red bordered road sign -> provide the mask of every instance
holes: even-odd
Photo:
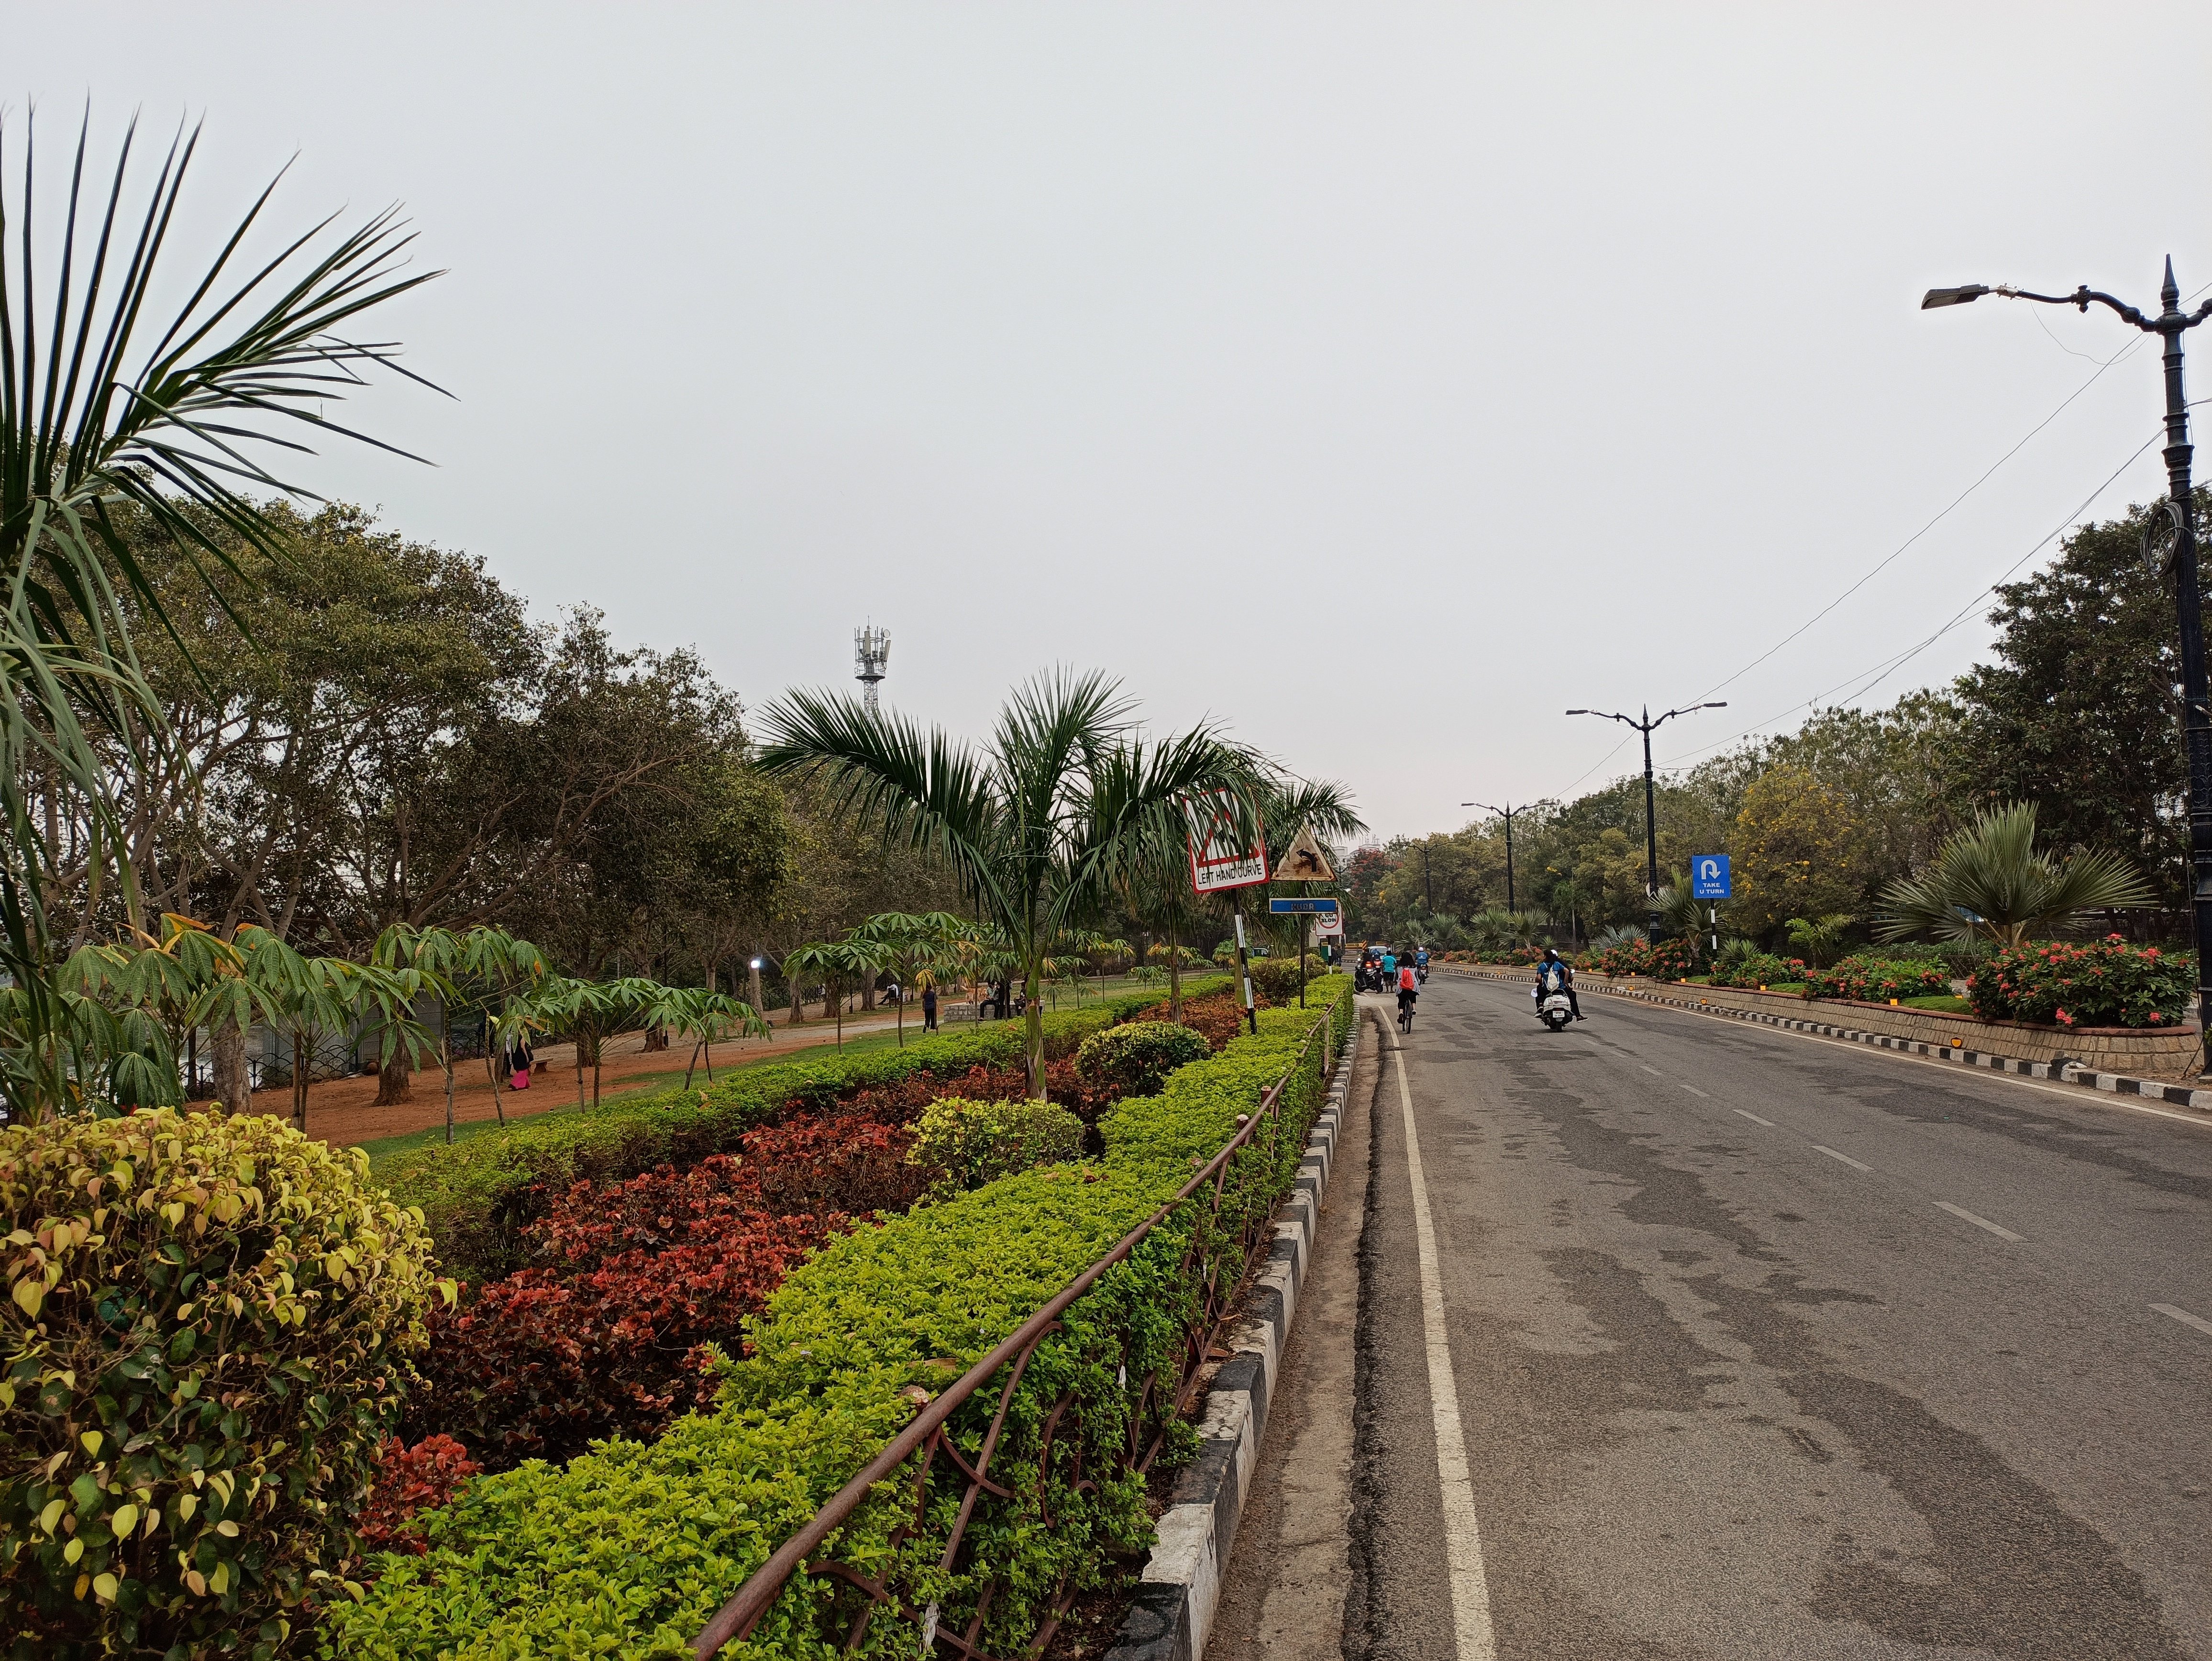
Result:
[[[1194,892],[1203,894],[1265,883],[1270,879],[1264,838],[1255,835],[1249,842],[1238,833],[1233,793],[1221,790],[1184,800],[1183,807],[1187,821],[1192,879]]]

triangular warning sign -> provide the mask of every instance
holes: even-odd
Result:
[[[1302,826],[1273,873],[1272,881],[1334,881],[1335,876],[1309,826]]]

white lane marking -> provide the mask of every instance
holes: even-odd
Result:
[[[2008,1241],[2018,1242],[2023,1239],[2021,1236],[1965,1208],[1948,1202],[1935,1202],[1937,1208]]]
[[[1662,1076],[1659,1069],[1650,1067],[1647,1064],[1639,1064],[1644,1071],[1656,1076]]]
[[[1738,1108],[1731,1110],[1756,1123],[1769,1128],[1774,1128],[1774,1123],[1747,1110]]]
[[[1814,1151],[1838,1160],[1863,1172],[1871,1172],[1872,1167],[1825,1145],[1815,1144],[1812,1146]]]
[[[1954,1078],[1982,1080],[2063,1097],[2081,1105],[2112,1108],[2162,1117],[2212,1132],[2212,1120],[2202,1113],[2153,1106],[2112,1092],[2091,1091],[2084,1087],[2039,1083],[2008,1072],[1926,1059],[1875,1046],[1757,1025],[1753,1028],[1765,1036],[1800,1041],[1946,1072]],[[1726,1015],[1692,1011],[1679,1012],[1717,1021],[1728,1019]]]
[[[1497,1652],[1476,1513],[1445,1322],[1437,1249],[1427,1196],[1413,1104],[1401,1045],[1393,1046],[1412,1188],[1427,1366],[1458,1656],[1462,1661],[1495,1661]]]
[[[2149,1306],[2155,1311],[2166,1315],[2212,1336],[2212,1322],[2191,1313],[2176,1306],[2165,1304],[2154,1304]]]
[[[1688,1092],[1702,1099],[1712,1099],[1707,1093],[1693,1086],[1683,1085],[1682,1088]]]

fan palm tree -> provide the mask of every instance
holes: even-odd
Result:
[[[1912,878],[1892,884],[1881,897],[1875,935],[1887,942],[1924,935],[1953,940],[1989,939],[2002,947],[2017,946],[2033,932],[2056,930],[2093,911],[2147,906],[2154,898],[2147,885],[2125,861],[2111,852],[2081,852],[2062,863],[2035,850],[2036,809],[2033,804],[2017,804],[1987,810],[1942,845],[1930,866]]]
[[[1237,784],[1243,771],[1235,752],[1206,727],[1153,744],[1130,731],[1131,705],[1105,676],[1051,671],[1014,689],[988,741],[980,750],[846,696],[795,692],[763,712],[762,765],[773,773],[819,775],[841,809],[881,823],[890,838],[934,852],[956,874],[978,917],[1001,932],[1018,955],[1027,995],[1025,1046],[1030,1094],[1044,1095],[1045,1061],[1039,989],[1047,957],[1063,934],[1109,898],[1116,861],[1156,827],[1179,819],[1178,802],[1190,793]]]
[[[389,210],[324,245],[327,220],[263,259],[241,253],[275,187],[263,191],[198,275],[172,273],[161,260],[197,143],[197,131],[172,143],[143,201],[129,201],[133,135],[125,136],[107,186],[86,179],[88,113],[55,216],[37,207],[33,121],[24,118],[20,170],[0,129],[0,173],[19,175],[14,191],[0,179],[0,237],[14,257],[0,262],[0,968],[13,985],[9,1064],[0,1073],[10,1119],[27,1123],[76,1104],[82,1084],[70,1071],[67,991],[53,943],[47,885],[57,850],[49,846],[38,793],[61,789],[87,804],[102,868],[116,871],[133,925],[140,922],[112,769],[143,773],[149,748],[163,741],[164,716],[131,644],[134,610],[175,630],[118,522],[131,517],[200,574],[218,605],[217,574],[234,569],[225,538],[282,559],[281,532],[241,490],[307,496],[264,465],[271,447],[301,455],[306,429],[363,438],[325,416],[371,363],[390,364],[394,347],[345,338],[361,314],[436,275],[398,272],[409,238]],[[186,297],[165,320],[153,307],[179,291]]]

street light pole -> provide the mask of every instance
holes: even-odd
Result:
[[[1462,806],[1476,806],[1499,815],[1504,820],[1504,827],[1509,912],[1518,912],[1516,897],[1512,836],[1512,821],[1516,813],[1528,811],[1527,803],[1517,809],[1509,805],[1502,808],[1477,802],[1462,802]]]
[[[1661,918],[1656,904],[1658,889],[1656,845],[1656,793],[1650,733],[1668,720],[1700,709],[1728,707],[1725,700],[1669,709],[1656,718],[1650,717],[1647,705],[1642,708],[1640,721],[1621,714],[1577,709],[1565,712],[1570,715],[1585,715],[1617,721],[1639,732],[1643,735],[1644,791],[1646,800],[1648,944],[1657,945]]]
[[[1921,304],[1923,310],[1968,303],[1987,294],[2087,310],[2092,301],[2103,305],[2142,332],[2162,336],[2167,442],[2162,453],[2168,470],[2169,496],[2160,515],[2144,532],[2144,551],[2154,570],[2173,577],[2184,697],[2183,727],[2188,782],[2194,933],[2197,958],[2200,1072],[2212,1056],[2203,1046],[2212,1042],[2212,712],[2209,710],[2186,401],[2184,382],[2183,334],[2212,317],[2212,300],[2189,313],[2182,313],[2171,257],[2166,260],[2160,313],[2153,318],[2105,293],[2081,286],[2070,295],[2049,295],[2027,292],[2006,283],[1929,290]]]

